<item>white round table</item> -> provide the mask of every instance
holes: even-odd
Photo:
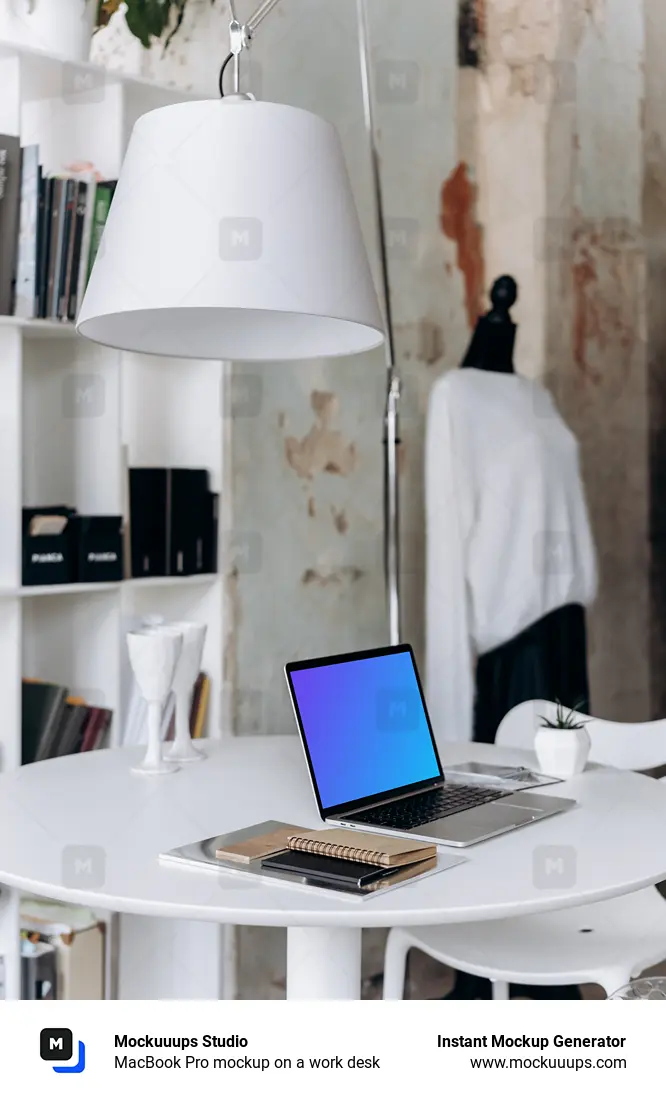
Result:
[[[23,891],[125,913],[288,928],[288,998],[359,998],[360,992],[361,928],[472,922],[554,910],[628,893],[666,878],[666,786],[647,777],[593,766],[582,775],[550,789],[559,796],[575,798],[577,806],[570,811],[464,850],[465,864],[361,902],[317,896],[283,886],[159,863],[158,854],[181,844],[232,831],[269,818],[317,828],[320,824],[298,738],[261,736],[206,744],[207,761],[165,776],[145,777],[130,774],[130,764],[143,754],[143,749],[99,751],[46,761],[0,776],[0,881]],[[443,753],[443,766],[469,759],[535,764],[532,756],[487,745],[452,745]],[[543,875],[547,867],[564,869],[562,875]]]

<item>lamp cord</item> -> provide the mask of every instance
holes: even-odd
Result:
[[[250,41],[258,27],[276,6],[280,0],[264,0],[246,23],[241,23],[237,17],[235,0],[229,0],[231,20],[229,28],[230,34],[231,51],[224,60],[219,73],[218,86],[221,99],[225,97],[224,86],[224,75],[229,62],[235,60],[234,79],[234,89],[237,96],[240,92],[240,58],[244,50],[248,48]]]
[[[224,85],[224,77],[226,69],[230,62],[233,60],[234,56],[233,52],[229,52],[222,65],[220,70],[218,83],[220,98],[225,98]]]

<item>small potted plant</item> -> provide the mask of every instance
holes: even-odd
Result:
[[[588,758],[591,746],[590,736],[586,726],[588,720],[579,713],[576,708],[566,708],[558,700],[554,717],[541,717],[541,725],[536,735],[534,745],[541,771],[545,774],[558,778],[565,779],[583,771]]]

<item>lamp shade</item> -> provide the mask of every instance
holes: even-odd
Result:
[[[321,118],[301,109],[231,96],[217,101],[187,102],[152,111],[136,122],[77,323],[78,332],[91,340],[122,349],[178,357],[241,360],[279,360],[346,355],[367,350],[383,343],[384,329],[337,130]]]

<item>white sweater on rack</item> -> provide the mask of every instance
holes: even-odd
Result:
[[[538,384],[518,376],[466,368],[448,373],[435,384],[430,398],[425,455],[426,513],[426,696],[437,742],[471,741],[473,729],[474,669],[476,657],[505,643],[550,612],[570,604],[590,605],[596,594],[597,580],[595,554],[580,474],[577,441],[560,416],[548,392]]]

